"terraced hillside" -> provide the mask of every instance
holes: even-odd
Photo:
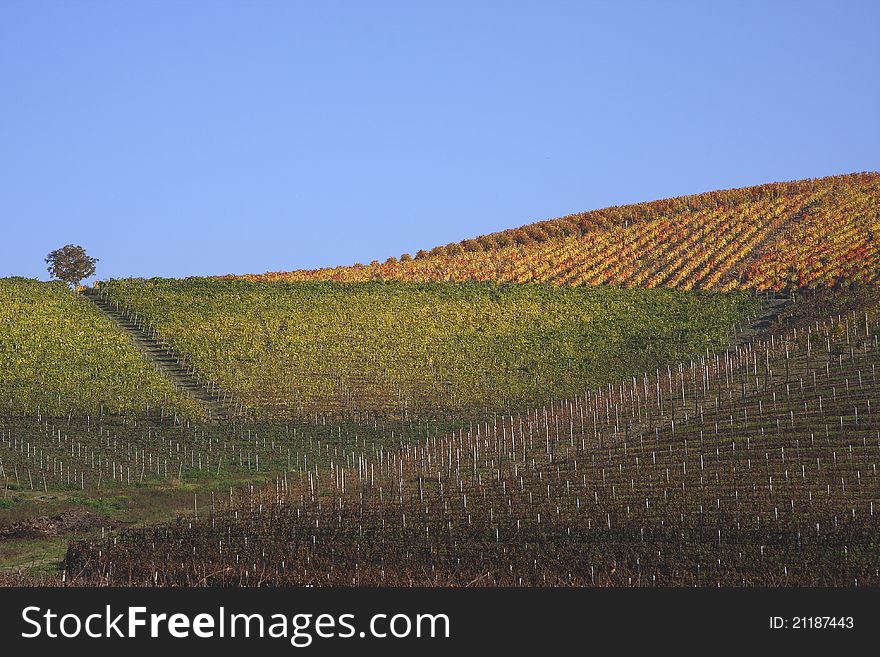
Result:
[[[759,310],[759,301],[747,293],[718,294],[663,290],[631,290],[608,288],[562,288],[534,285],[364,283],[259,283],[202,279],[170,280],[114,280],[101,285],[101,292],[139,315],[190,364],[243,405],[249,415],[260,418],[314,418],[316,413],[357,419],[425,417],[514,408],[562,396],[710,348],[730,343],[734,327]]]
[[[370,264],[242,276],[253,281],[368,281],[372,280],[536,282],[575,286],[614,284],[630,287],[674,287],[684,289],[731,290],[737,289],[782,290],[874,283],[880,280],[880,173],[861,173],[727,190],[592,211],[536,223],[435,248]]]
[[[184,397],[144,359],[129,339],[90,302],[74,295],[61,283],[45,283],[23,278],[0,279],[0,411],[5,415],[43,414],[49,416],[123,414],[194,417],[202,414],[198,405]]]

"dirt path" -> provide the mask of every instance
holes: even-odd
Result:
[[[95,304],[101,312],[117,325],[132,341],[148,360],[155,364],[158,371],[170,381],[176,388],[203,405],[209,418],[213,420],[227,419],[234,414],[234,404],[224,399],[223,395],[208,386],[192,375],[180,358],[168,347],[152,337],[148,331],[129,313],[117,304],[101,296],[97,290],[90,289],[83,292],[83,296]]]
[[[734,348],[745,345],[766,333],[767,330],[782,313],[787,308],[794,302],[790,297],[775,296],[768,299],[765,303],[761,311],[736,337],[730,348]]]

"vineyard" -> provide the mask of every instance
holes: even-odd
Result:
[[[61,284],[11,277],[0,282],[0,584],[106,586],[880,586],[880,292],[875,229],[880,227],[880,174],[867,173],[715,192],[576,214],[365,265],[259,275],[179,279],[111,279],[78,296]]]
[[[51,584],[67,545],[52,528],[53,519],[89,514],[95,532],[142,522],[156,522],[197,511],[215,499],[227,500],[230,491],[263,486],[270,481],[285,481],[303,468],[326,469],[341,450],[370,450],[395,447],[429,430],[435,433],[441,429],[432,424],[360,425],[303,424],[246,421],[196,422],[122,416],[53,418],[45,416],[0,417],[0,583],[4,571],[48,573]],[[77,535],[88,535],[88,527]]]
[[[7,415],[41,414],[48,416],[87,415],[98,416],[115,414],[196,417],[201,413],[199,407],[179,393],[145,361],[129,341],[87,301],[72,295],[62,283],[42,283],[27,279],[0,279],[0,409]]]
[[[673,287],[682,289],[782,291],[877,283],[880,258],[876,239],[880,223],[880,173],[863,173],[721,191],[598,210],[536,223],[435,248],[363,265],[240,276],[253,281],[368,281],[372,280],[537,282],[560,286],[619,285],[629,287]]]
[[[582,390],[729,343],[735,328],[759,310],[760,301],[746,294],[707,294],[672,290],[576,289],[534,285],[369,283],[361,284],[311,283],[284,284],[192,279],[183,280],[113,280],[101,285],[101,293],[135,312],[195,368],[238,400],[249,418],[312,419],[316,413],[352,420],[421,417],[456,417],[515,408],[576,394]]]
[[[73,583],[125,585],[510,585],[735,586],[764,585],[877,586],[880,582],[880,480],[876,471],[880,456],[878,311],[842,316],[727,351],[712,353],[528,410],[494,417],[440,436],[428,434],[394,449],[381,446],[336,449],[327,469],[300,467],[261,492],[251,490],[175,523],[128,530],[109,538],[71,543],[65,562],[66,576]]]
[[[8,498],[10,491],[23,491],[27,493],[83,491],[91,495],[114,494],[152,486],[218,485],[222,482],[240,480],[261,480],[295,468],[327,463],[331,457],[324,451],[352,442],[359,446],[387,444],[391,440],[384,437],[385,427],[358,427],[357,433],[339,425],[297,426],[275,423],[224,424],[220,425],[160,423],[121,417],[98,421],[87,417],[73,420],[42,417],[0,419],[0,483],[3,487],[3,499]],[[401,429],[412,425],[396,427],[399,443]]]

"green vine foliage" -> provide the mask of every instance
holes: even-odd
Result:
[[[580,288],[484,283],[275,283],[195,279],[112,280],[100,285],[106,293],[152,323],[163,337],[199,371],[236,396],[253,418],[311,417],[316,413],[348,416],[423,417],[479,411],[500,411],[581,393],[585,390],[729,343],[732,327],[757,308],[756,298],[744,293],[715,294],[667,289]]]
[[[197,417],[203,414],[199,406],[181,394],[148,363],[125,335],[89,301],[75,295],[61,282],[46,283],[23,278],[0,278],[0,407],[7,415],[22,415],[38,413],[49,416],[64,416],[69,414],[98,416],[111,414]]]

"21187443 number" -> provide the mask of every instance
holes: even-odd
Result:
[[[770,616],[770,629],[854,629],[854,617],[850,616],[797,616],[788,618],[780,616]]]

